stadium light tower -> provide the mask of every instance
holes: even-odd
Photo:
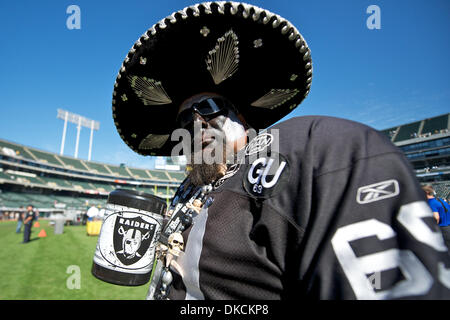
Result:
[[[91,157],[93,137],[93,130],[99,130],[100,123],[97,121],[89,119],[62,109],[57,109],[57,118],[64,120],[63,132],[60,151],[60,155],[63,155],[65,143],[65,139],[67,126],[67,122],[73,123],[77,125],[77,135],[76,142],[74,158],[78,158],[78,153],[79,139],[81,128],[84,127],[90,128],[91,132],[90,133],[90,141],[89,146],[88,161],[90,161]]]

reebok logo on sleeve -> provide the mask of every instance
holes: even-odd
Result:
[[[356,199],[359,204],[365,204],[385,199],[397,196],[399,193],[399,185],[397,180],[393,179],[361,187],[358,189]]]

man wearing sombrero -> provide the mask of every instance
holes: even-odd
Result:
[[[247,4],[230,2],[208,2],[185,8],[158,22],[138,39],[126,57],[114,86],[113,99],[113,117],[119,134],[129,147],[139,154],[169,156],[180,141],[171,136],[174,130],[183,129],[193,135],[190,142],[192,170],[177,192],[168,211],[157,254],[159,261],[149,289],[149,299],[294,299],[298,298],[345,299],[450,298],[449,255],[440,232],[426,222],[432,217],[417,181],[402,153],[378,132],[364,125],[341,119],[314,116],[294,118],[276,125],[254,137],[251,133],[269,127],[296,108],[309,93],[312,77],[310,49],[298,30],[287,20],[264,9]],[[214,156],[214,163],[195,163],[196,156],[204,160],[207,154]]]

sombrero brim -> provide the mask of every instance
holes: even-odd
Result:
[[[248,4],[229,2],[207,2],[188,7],[160,21],[141,36],[125,58],[114,85],[112,107],[115,124],[121,137],[131,149],[140,154],[169,156],[173,147],[179,141],[171,141],[170,135],[176,128],[175,120],[179,106],[185,99],[202,92],[215,92],[228,98],[242,114],[249,125],[256,129],[263,129],[278,121],[299,105],[309,92],[312,76],[312,68],[310,52],[306,42],[296,28],[288,21],[266,10]]]

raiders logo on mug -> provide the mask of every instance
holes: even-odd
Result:
[[[123,265],[128,266],[135,264],[143,257],[149,248],[152,242],[158,222],[149,216],[145,221],[142,216],[136,216],[132,218],[128,218],[124,217],[124,213],[122,213],[116,217],[113,235],[113,243],[117,258]]]
[[[117,189],[110,194],[106,208],[106,212],[97,244],[92,271],[93,275],[104,281],[121,285],[141,285],[148,282],[153,266],[156,245],[161,232],[163,216],[166,206],[164,200],[154,196],[129,190]]]

